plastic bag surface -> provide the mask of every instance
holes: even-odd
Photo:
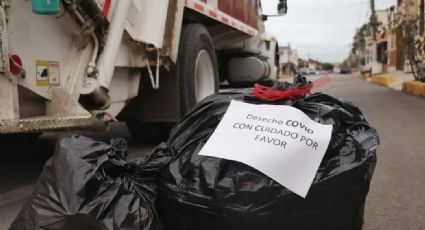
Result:
[[[172,130],[168,143],[178,154],[162,172],[159,183],[159,210],[166,229],[185,230],[193,230],[197,229],[210,230],[225,229],[229,230],[238,229],[296,230],[321,229],[327,230],[362,229],[365,201],[376,162],[376,151],[379,141],[378,133],[367,123],[359,109],[350,103],[341,101],[324,94],[319,94],[292,102],[284,101],[272,103],[290,105],[301,110],[316,122],[333,125],[331,141],[306,199],[300,197],[253,168],[238,162],[197,155],[219,123],[232,99],[256,104],[263,103],[246,93],[221,93],[205,99]]]
[[[113,139],[110,145],[81,136],[71,136],[58,141],[55,154],[46,164],[31,197],[24,206],[10,227],[11,230],[58,229],[94,230],[99,229],[135,229],[150,230],[162,229],[155,207],[155,201],[157,192],[156,179],[160,168],[164,166],[171,159],[166,155],[172,152],[162,145],[158,147],[145,159],[126,160],[127,154],[127,143],[122,139]]]

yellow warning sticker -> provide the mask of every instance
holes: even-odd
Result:
[[[37,60],[36,63],[36,85],[39,86],[47,86],[49,85],[48,70],[49,62],[47,61]]]
[[[59,86],[60,84],[60,68],[59,62],[53,61],[37,60],[36,63],[36,85],[39,86]]]

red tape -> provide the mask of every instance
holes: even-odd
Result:
[[[316,88],[321,87],[325,85],[331,81],[331,79],[329,75],[325,75],[323,76],[319,79],[315,81],[313,81],[313,86],[314,84],[313,88]]]
[[[104,4],[103,13],[105,17],[108,17],[111,5],[111,1],[113,0],[106,0]]]
[[[329,75],[326,75],[313,82],[309,82],[306,86],[298,88],[291,89],[286,91],[282,91],[274,89],[271,87],[261,85],[257,85],[253,90],[253,95],[259,99],[269,102],[274,102],[287,99],[292,100],[296,100],[307,95],[311,95],[310,91],[314,88],[320,87],[328,83],[330,79]]]

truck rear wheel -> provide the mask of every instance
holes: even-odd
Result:
[[[177,73],[173,76],[178,78],[180,103],[180,115],[183,116],[191,110],[199,101],[212,94],[217,93],[219,89],[217,60],[214,45],[212,39],[207,30],[202,24],[190,24],[183,27],[180,43],[177,64],[171,72]],[[143,121],[133,118],[127,122],[128,128],[130,132],[136,140],[147,143],[155,143],[164,141],[168,138],[168,134],[174,123],[166,122],[153,122]]]
[[[184,115],[188,112],[199,102],[206,97],[212,94],[217,93],[219,89],[217,61],[214,45],[212,39],[207,30],[202,24],[189,24],[183,28],[177,64],[177,69],[180,87],[180,101],[181,115]]]

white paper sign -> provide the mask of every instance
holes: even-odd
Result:
[[[323,125],[313,121],[301,111],[293,107],[280,105],[255,105],[236,101],[232,101],[225,115],[215,131],[200,152],[199,155],[215,157],[241,162],[255,168],[298,195],[305,198],[326,151],[330,141],[332,130],[332,125]]]

